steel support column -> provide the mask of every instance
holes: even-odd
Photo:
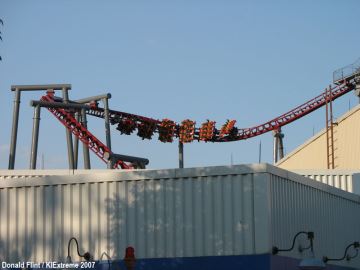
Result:
[[[38,143],[39,133],[40,115],[41,109],[39,105],[35,107],[34,108],[33,126],[32,135],[31,155],[30,158],[30,169],[34,170],[35,168],[36,170],[37,156]]]
[[[84,169],[91,169],[90,159],[89,150],[89,149],[86,144],[83,143],[83,155],[84,165]],[[81,123],[87,130],[87,124],[86,111],[85,109],[81,109]]]
[[[184,148],[183,143],[179,141],[179,146],[178,144],[179,152],[179,168],[184,168]]]
[[[281,159],[284,157],[284,153],[283,140],[284,135],[281,131],[281,128],[277,128],[279,129],[273,131],[274,142],[273,157],[273,161],[275,165],[280,159]]]
[[[69,169],[74,169],[74,156],[73,147],[72,136],[71,131],[65,128],[67,142],[68,160],[69,165]],[[68,89],[64,88],[62,90],[62,95],[64,103],[68,103],[69,101],[68,93]]]
[[[282,159],[284,157],[284,153],[283,140],[283,135],[284,134],[280,133],[279,142],[279,159]]]
[[[78,169],[78,158],[79,142],[79,138],[74,135],[73,137],[74,141],[74,169]],[[79,112],[76,112],[75,114],[75,118],[79,123],[80,117],[80,116]]]
[[[15,165],[16,146],[17,142],[17,134],[18,128],[19,112],[21,95],[21,91],[17,88],[15,90],[14,103],[13,114],[12,129],[10,147],[9,159],[8,168],[9,170],[13,170]]]
[[[273,133],[273,163],[276,164],[278,160],[278,140],[277,135],[275,130]]]
[[[103,101],[104,109],[105,130],[106,140],[106,145],[109,149],[111,152],[111,135],[110,126],[109,109],[108,98],[103,98],[102,101]],[[113,162],[110,158],[108,165],[108,169],[113,169]]]

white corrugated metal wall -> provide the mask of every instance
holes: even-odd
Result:
[[[0,259],[12,262],[19,260],[45,261],[50,260],[64,260],[67,254],[67,243],[71,236],[78,237],[82,252],[90,250],[97,260],[103,252],[107,252],[113,259],[122,258],[126,245],[135,246],[137,258],[257,254],[270,253],[273,244],[283,248],[289,246],[294,235],[301,230],[311,230],[315,232],[315,251],[318,258],[322,256],[337,257],[343,254],[346,244],[360,239],[359,231],[360,223],[360,198],[355,195],[266,164],[222,167],[125,172],[95,172],[91,174],[59,175],[41,177],[41,172],[35,177],[31,177],[27,174],[13,176],[0,180]],[[299,253],[295,252],[282,255],[300,258]],[[357,259],[349,263],[359,267]],[[75,252],[71,255],[76,258]]]
[[[78,237],[82,252],[88,250],[98,259],[105,250],[112,258],[122,258],[126,245],[135,246],[137,257],[142,258],[202,256],[265,253],[269,250],[267,216],[265,216],[267,203],[262,193],[267,192],[264,188],[265,181],[264,174],[255,174],[250,170],[241,174],[233,170],[234,174],[229,174],[229,169],[221,173],[221,167],[208,170],[204,175],[204,170],[184,170],[182,175],[178,170],[110,173],[99,175],[51,176],[32,178],[2,180],[0,186],[0,217],[2,221],[0,225],[0,252],[6,261],[29,260],[37,261],[52,260],[64,260],[67,254],[67,241],[73,236]]]
[[[353,181],[353,175],[359,172],[360,171],[350,170],[291,170],[294,172],[317,181],[349,192],[354,193]]]
[[[355,241],[360,241],[360,201],[359,196],[334,188],[330,186],[325,186],[321,183],[307,180],[299,175],[289,173],[285,176],[280,174],[270,174],[271,182],[271,193],[272,213],[271,217],[272,229],[272,237],[274,245],[284,248],[291,246],[292,237],[299,231],[314,231],[315,235],[314,244],[315,255],[319,258],[323,256],[327,256],[331,258],[338,258],[343,256],[346,246]],[[284,253],[283,255],[301,258],[310,254],[305,252],[302,254],[298,252],[297,248],[300,243],[304,247],[309,244],[305,236],[299,238],[296,249],[290,253]],[[354,259],[349,262],[343,261],[337,264],[355,267],[360,267],[360,259]]]

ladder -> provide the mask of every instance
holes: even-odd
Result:
[[[334,169],[335,167],[334,143],[334,132],[333,128],[334,124],[333,120],[332,103],[332,92],[331,85],[326,89],[325,94],[326,115],[326,129],[327,159],[327,169]]]

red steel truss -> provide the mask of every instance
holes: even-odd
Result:
[[[243,128],[239,129],[234,127],[232,132],[226,135],[222,134],[219,130],[215,129],[213,138],[208,141],[217,142],[226,142],[242,140],[261,135],[272,130],[276,130],[314,111],[323,106],[328,102],[336,99],[354,89],[357,85],[353,78],[349,80],[345,80],[327,91],[288,112],[265,123],[251,128]],[[80,123],[74,117],[71,112],[60,108],[47,108],[56,118],[82,142],[98,156],[102,160],[107,164],[112,153],[109,148],[98,139]],[[116,124],[125,119],[133,121],[138,125],[146,123],[150,123],[154,124],[155,128],[154,132],[159,132],[162,121],[146,117],[113,110],[109,110],[109,115],[111,123]],[[96,106],[91,106],[86,112],[90,115],[104,119],[104,109]],[[134,168],[132,164],[128,164],[118,159],[114,164],[114,168],[129,169]],[[54,102],[54,97],[51,92],[41,98],[41,101]],[[200,140],[199,133],[199,128],[196,128],[194,134],[194,140]],[[175,128],[174,136],[179,137],[180,126],[178,123]]]
[[[260,125],[249,128],[238,128],[235,136],[221,136],[219,130],[215,130],[214,136],[211,141],[214,142],[226,142],[242,140],[261,135],[270,131],[277,130],[281,127],[286,125],[318,109],[326,104],[326,100],[332,101],[347,93],[355,88],[355,83],[353,79],[349,81],[344,81],[340,84],[333,87],[330,92],[325,92],[299,106],[286,113]],[[161,121],[146,117],[113,110],[110,110],[110,119],[112,124],[118,123],[123,119],[130,119],[138,123],[149,122],[156,124],[156,128],[155,132],[158,132]],[[104,118],[104,109],[96,107],[91,109],[87,110],[87,114],[97,117]],[[199,128],[195,128],[194,140],[199,140]],[[179,135],[179,124],[177,124],[176,133],[177,138]]]
[[[108,163],[108,157],[110,157],[111,153],[110,149],[104,144],[96,137],[76,120],[72,115],[72,114],[63,109],[57,108],[47,108],[56,118],[82,142],[86,144],[88,148],[94,152],[98,157],[106,163]],[[133,167],[120,160],[118,160],[114,165],[115,169],[130,169]],[[48,93],[48,95],[41,97],[41,101],[54,102],[52,95]]]

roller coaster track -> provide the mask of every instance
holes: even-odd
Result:
[[[108,163],[108,159],[112,153],[108,147],[104,144],[89,131],[80,123],[73,117],[71,113],[70,113],[64,109],[56,108],[47,108],[56,118],[82,142],[87,145],[89,149],[93,151],[100,159],[106,163]],[[117,160],[113,166],[114,169],[129,169],[133,167],[123,161]],[[48,94],[48,95],[42,97],[40,101],[54,102],[53,96]]]
[[[247,139],[258,136],[270,131],[279,129],[281,127],[291,123],[320,108],[326,104],[326,101],[334,100],[355,89],[356,83],[353,77],[348,80],[344,80],[337,85],[331,86],[331,91],[326,91],[312,99],[286,113],[279,116],[267,122],[250,128],[236,128],[236,134],[231,136],[220,136],[219,130],[215,129],[214,136],[210,141],[215,142],[227,142]],[[124,119],[130,119],[138,124],[140,124],[145,122],[154,124],[156,127],[154,132],[159,132],[160,123],[162,121],[146,117],[113,110],[110,110],[109,114],[111,123],[114,124],[119,124]],[[99,107],[95,107],[87,110],[87,114],[95,117],[104,118],[104,109]],[[194,140],[199,140],[199,128],[195,128]],[[179,138],[179,123],[176,126],[175,136]]]
[[[155,131],[159,134],[159,140],[166,142],[172,142],[172,137],[181,137],[180,132],[183,137],[183,142],[189,142],[193,140],[202,140],[214,142],[228,142],[248,139],[274,130],[278,130],[282,127],[295,121],[320,108],[329,102],[335,100],[340,97],[353,90],[360,91],[360,59],[358,62],[334,72],[334,85],[329,87],[326,91],[312,99],[282,115],[262,124],[249,128],[240,128],[234,127],[235,120],[229,121],[219,130],[214,127],[215,122],[209,122],[205,123],[206,130],[203,129],[204,123],[201,128],[194,126],[195,122],[188,120],[178,124],[168,119],[159,120],[138,115],[113,110],[109,110],[109,116],[111,124],[118,124],[118,129],[123,133],[130,134],[137,128],[139,137],[150,139]],[[91,150],[102,160],[108,164],[110,159],[114,168],[128,169],[137,168],[136,164],[128,163],[118,159],[124,159],[124,156],[113,154],[109,148],[98,139],[79,122],[75,119],[73,111],[59,107],[46,107],[67,129]],[[90,103],[90,106],[84,106],[88,115],[94,116],[100,118],[105,118],[105,109],[99,107],[94,103]],[[55,98],[53,92],[49,92],[40,99],[46,102],[62,102],[62,98]],[[186,132],[184,136],[184,125],[190,126],[191,138],[189,141]],[[205,134],[201,138],[201,133]]]
[[[331,86],[323,93],[310,100],[288,112],[260,125],[250,128],[242,128],[240,129],[232,127],[232,132],[225,135],[215,128],[212,138],[207,141],[217,142],[226,142],[242,140],[258,136],[273,130],[277,130],[281,127],[286,125],[324,106],[327,102],[332,101],[355,89],[358,82],[359,84],[359,77],[352,77],[337,83],[337,85]],[[97,138],[79,122],[75,118],[72,111],[62,108],[47,108],[67,129],[99,157],[103,162],[108,163],[113,154],[109,148]],[[142,116],[113,110],[109,110],[110,123],[115,124],[121,124],[125,120],[130,120],[138,127],[144,123],[151,124],[154,128],[153,132],[160,132],[162,121]],[[105,113],[104,109],[97,106],[92,105],[87,107],[86,114],[100,118],[105,118]],[[132,169],[136,165],[120,160],[112,160],[114,169]],[[49,93],[42,97],[40,101],[51,102],[55,102],[53,93]],[[194,136],[194,140],[200,140],[200,129],[195,127]],[[179,138],[180,125],[176,123],[174,136]]]

